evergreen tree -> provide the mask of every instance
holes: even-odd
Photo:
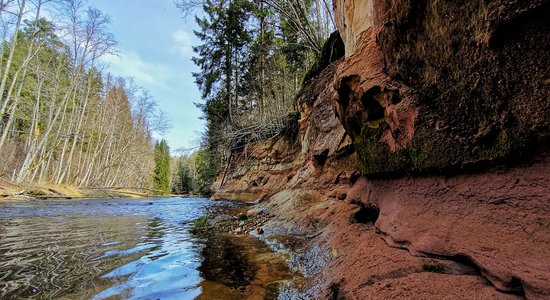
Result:
[[[211,157],[208,151],[204,149],[200,149],[196,155],[196,169],[197,175],[195,183],[195,188],[197,192],[203,195],[210,195],[211,191],[211,187],[215,179],[218,169],[210,164],[214,161]]]
[[[169,148],[166,141],[164,139],[159,142],[158,140],[155,144],[154,151],[155,164],[154,181],[155,189],[167,193],[169,193],[171,189],[170,170],[170,158]]]
[[[230,165],[231,152],[241,148],[244,144],[272,137],[278,131],[288,127],[294,118],[286,118],[295,111],[294,99],[310,66],[321,51],[323,40],[331,33],[326,31],[332,28],[331,9],[326,0],[175,0],[178,6],[184,14],[189,13],[198,3],[202,3],[203,17],[195,17],[199,29],[194,32],[202,44],[193,48],[197,55],[192,59],[201,71],[193,74],[201,92],[203,102],[196,105],[203,110],[206,127],[202,140],[196,166],[195,187],[203,193],[207,192],[222,166]],[[264,128],[257,132],[254,128]]]
[[[190,193],[193,189],[193,185],[192,178],[190,175],[190,171],[188,167],[182,165],[180,169],[179,170],[180,174],[179,175],[181,183],[181,193]]]
[[[190,162],[190,158],[185,156],[183,157],[176,158],[174,180],[172,188],[172,191],[177,194],[186,194],[190,193],[194,191],[192,172]]]
[[[201,40],[202,44],[194,48],[198,56],[193,58],[194,63],[200,67],[201,72],[193,74],[207,104],[200,106],[211,121],[216,124],[227,122],[231,125],[234,121],[234,115],[239,98],[239,89],[238,85],[239,79],[243,72],[244,50],[252,40],[250,33],[246,26],[253,8],[252,3],[246,0],[236,0],[215,2],[211,0],[207,0],[203,7],[207,17],[195,18],[200,30],[194,33]]]
[[[195,31],[196,36],[201,40],[202,44],[194,48],[197,56],[192,59],[202,72],[193,74],[200,89],[205,103],[196,105],[203,110],[207,128],[202,143],[206,153],[200,157],[200,170],[204,176],[199,188],[201,193],[206,193],[208,189],[202,184],[212,183],[214,176],[223,162],[224,152],[227,142],[223,137],[223,132],[236,124],[237,115],[241,114],[242,101],[244,94],[240,89],[240,79],[245,72],[246,51],[252,41],[251,32],[247,26],[254,8],[253,3],[247,0],[240,0],[218,1],[207,0],[203,7],[206,16],[202,18],[195,18],[200,30]]]

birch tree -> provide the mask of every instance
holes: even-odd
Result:
[[[10,176],[17,184],[26,181],[87,186],[113,186],[128,185],[136,187],[152,187],[154,164],[152,133],[167,129],[167,121],[151,97],[145,92],[120,78],[112,78],[99,62],[101,57],[112,52],[116,44],[108,30],[109,17],[98,10],[86,7],[83,0],[1,0],[0,5],[0,18],[3,30],[0,77],[1,92],[0,111],[0,157],[3,163],[0,167],[0,177]],[[60,12],[53,19],[47,20],[40,15],[44,8]]]

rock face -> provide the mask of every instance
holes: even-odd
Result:
[[[391,172],[418,172],[437,169],[460,168],[482,162],[510,159],[537,143],[548,143],[550,120],[546,117],[550,112],[548,73],[550,66],[548,58],[549,39],[546,34],[550,28],[550,4],[546,1],[528,1],[519,3],[504,1],[474,1],[448,2],[423,0],[419,1],[338,1],[336,6],[340,29],[344,29],[347,61],[340,65],[336,86],[338,91],[339,117],[354,141],[364,174],[385,174]],[[367,15],[367,21],[357,20],[357,10]]]
[[[355,1],[345,0],[335,0],[335,7],[337,8],[336,19],[337,25],[345,45],[346,57],[349,57],[355,53],[357,48],[363,39],[362,35],[371,28],[375,26],[375,0],[359,0]]]
[[[549,245],[550,241],[549,207],[550,183],[550,164],[547,158],[545,162],[526,167],[486,172],[481,174],[458,175],[371,181],[363,180],[355,186],[350,194],[362,203],[375,203],[380,210],[375,226],[389,245],[409,250],[413,255],[442,257],[476,266],[484,277],[488,279],[498,290],[526,295],[533,298],[548,297],[550,290],[548,282],[550,275],[550,249],[543,245]]]
[[[260,206],[276,216],[270,227],[264,227],[266,237],[270,233],[312,236],[297,250],[300,254],[294,260],[312,280],[306,293],[315,298],[387,299],[392,298],[485,299],[550,298],[550,117],[550,55],[550,1],[541,0],[523,1],[451,1],[335,0],[336,20],[346,54],[327,58],[305,83],[296,103],[301,115],[299,136],[295,139],[281,138],[245,148],[237,157],[225,184],[215,183],[217,197],[254,201],[261,200]],[[324,53],[342,53],[336,49]]]

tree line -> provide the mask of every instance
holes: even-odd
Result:
[[[45,182],[83,186],[120,186],[153,187],[155,165],[152,132],[166,130],[166,124],[158,110],[156,103],[146,91],[136,86],[129,80],[114,77],[107,72],[101,58],[114,52],[115,43],[112,34],[106,29],[111,19],[99,10],[86,7],[83,0],[0,0],[0,16],[2,40],[0,51],[0,158],[0,176],[10,178],[15,182]]]
[[[197,104],[202,110],[206,125],[199,150],[192,155],[171,158],[165,141],[153,141],[152,134],[166,129],[166,123],[149,94],[129,80],[114,77],[108,73],[101,57],[115,53],[115,42],[107,27],[111,19],[99,10],[86,7],[84,0],[0,0],[0,32],[2,36],[0,71],[0,176],[10,178],[15,182],[47,182],[80,186],[121,186],[154,187],[160,190],[181,193],[194,192],[207,193],[216,175],[231,157],[232,151],[250,143],[276,136],[296,120],[294,99],[311,65],[317,60],[325,40],[334,28],[331,7],[326,0],[181,0],[176,3],[185,14],[195,10],[198,29],[195,33],[201,43],[193,48],[196,54],[193,60],[201,70],[193,75],[202,94],[202,101]]]
[[[205,174],[206,160],[206,154],[204,150],[200,149],[189,154],[176,156],[171,156],[169,147],[167,141],[163,140],[155,142],[154,151],[155,168],[154,171],[154,189],[165,194],[190,195],[190,194],[207,195],[210,193],[210,188],[211,182],[205,180],[200,174]],[[212,173],[210,176],[216,175]]]
[[[297,123],[297,115],[294,100],[308,71],[319,57],[324,43],[334,29],[332,5],[329,0],[178,0],[177,5],[186,16],[195,11],[195,20],[199,28],[194,32],[201,43],[193,48],[196,54],[193,60],[200,69],[194,76],[202,95],[202,101],[196,105],[203,110],[203,117],[206,121],[206,128],[201,141],[201,166],[194,178],[203,183],[203,189],[213,183],[215,177],[222,168],[231,164],[231,153],[249,143],[256,142],[274,137]]]

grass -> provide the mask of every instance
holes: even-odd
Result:
[[[193,226],[195,230],[198,230],[206,228],[208,225],[208,221],[210,220],[210,216],[208,215],[204,215],[206,216],[203,216],[194,221]]]
[[[17,184],[6,179],[0,178],[0,199],[15,200],[27,200],[31,198],[49,198],[54,199],[57,195],[61,199],[101,198],[124,198],[137,199],[146,198],[154,196],[149,192],[145,190],[119,189],[95,189],[79,188],[68,185],[58,185],[50,183],[32,183],[26,182]]]

